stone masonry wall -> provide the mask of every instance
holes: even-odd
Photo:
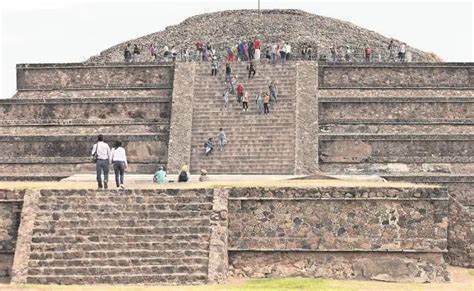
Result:
[[[317,63],[307,62],[298,62],[296,69],[296,129],[295,150],[295,174],[310,174],[318,171],[318,110],[317,87],[318,78],[317,75],[318,71],[317,67]]]
[[[168,149],[168,173],[178,173],[182,165],[186,164],[190,166],[191,154],[191,144],[192,126],[193,104],[194,80],[195,68],[195,63],[177,63],[175,66],[172,102],[172,107],[170,125],[170,131]]]
[[[319,88],[385,88],[390,87],[399,88],[421,88],[426,87],[443,88],[447,87],[470,88],[474,88],[473,67],[472,63],[462,63],[458,64],[444,63],[439,63],[435,64],[388,64],[384,65],[358,64],[346,64],[324,65],[319,66]]]
[[[371,189],[342,188],[292,189],[265,190],[261,189],[232,189],[229,194],[229,227],[230,249],[235,250],[319,250],[342,251],[346,250],[375,251],[422,251],[441,252],[446,250],[447,217],[448,209],[446,191],[440,188],[416,189],[387,189],[383,188]]]
[[[17,191],[0,189],[0,283],[8,283],[11,277],[11,269],[18,236],[18,230],[20,223],[20,218],[22,206],[22,202],[24,191]]]
[[[357,279],[393,281],[424,282],[445,281],[449,279],[443,255],[447,248],[448,200],[446,190],[439,188],[415,188],[411,189],[389,188],[329,188],[297,189],[285,188],[273,189],[249,188],[229,189],[229,275],[243,277],[319,276],[342,279]]]
[[[449,215],[448,238],[448,252],[445,256],[447,262],[452,265],[463,267],[474,267],[474,215],[470,213],[468,208],[464,206],[454,199],[450,197],[449,204]]]
[[[171,88],[173,80],[173,66],[167,64],[163,65],[151,64],[139,64],[89,65],[84,64],[31,64],[17,65],[17,90],[53,90],[61,89],[65,90],[78,89],[130,88]]]
[[[73,119],[103,121],[107,119],[127,120],[141,120],[145,119],[165,122],[169,122],[170,113],[171,111],[169,98],[141,98],[139,100],[132,98],[95,98],[91,100],[75,98],[62,99],[57,99],[42,100],[38,101],[35,99],[8,99],[0,101],[0,111],[3,120],[38,120]]]

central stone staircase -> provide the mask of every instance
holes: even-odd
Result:
[[[210,64],[197,64],[196,69],[193,105],[191,171],[197,173],[201,169],[205,169],[211,174],[289,174],[294,172],[295,165],[294,161],[295,157],[294,143],[295,137],[296,79],[296,66],[295,62],[284,65],[258,64],[256,76],[248,80],[247,62],[241,63],[232,63],[232,74],[238,76],[238,83],[242,83],[249,94],[249,109],[245,113],[242,109],[242,105],[238,103],[235,95],[229,95],[229,108],[224,108],[223,96],[225,79],[225,68],[221,66],[217,76],[210,76]],[[276,82],[279,91],[278,103],[271,103],[269,115],[258,114],[255,101],[256,94],[260,92],[264,93],[269,91],[268,86],[272,80]],[[209,137],[213,137],[215,146],[214,153],[209,156],[204,156],[204,144]],[[218,139],[219,128],[223,128],[228,141],[223,152],[219,152]]]
[[[207,279],[209,255],[210,229],[210,216],[212,211],[213,191],[203,189],[195,191],[168,190],[165,194],[155,190],[87,191],[41,190],[31,241],[31,251],[28,263],[27,283],[38,284],[135,284],[142,283],[187,284],[205,283]]]

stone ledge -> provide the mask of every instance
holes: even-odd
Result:
[[[150,125],[169,126],[169,122],[162,122],[167,118],[159,119],[112,119],[106,118],[108,119],[42,119],[8,120],[0,120],[0,126],[6,126],[4,127],[15,126],[75,126],[108,125]]]
[[[104,68],[127,67],[170,67],[174,67],[174,63],[160,62],[143,62],[127,63],[123,62],[113,63],[93,63],[87,62],[89,63],[45,63],[17,64],[16,67],[18,69],[44,69],[51,68],[55,69],[64,68]]]
[[[366,124],[376,124],[399,125],[452,125],[474,125],[474,119],[461,119],[457,120],[453,119],[434,119],[430,120],[424,119],[416,119],[398,120],[376,119],[324,119],[324,117],[318,121],[321,124],[359,124],[361,123]]]
[[[56,98],[44,98],[22,99],[4,99],[0,100],[0,105],[25,105],[29,104],[36,105],[60,105],[83,104],[96,104],[119,103],[167,103],[171,102],[171,97],[166,97],[158,96],[156,97],[80,97],[62,98],[64,97]]]
[[[393,188],[387,187],[371,188],[349,187],[328,187],[306,188],[277,188],[273,189],[263,188],[233,188],[229,190],[229,200],[283,200],[293,198],[300,200],[309,200],[306,198],[316,198],[313,200],[319,200],[323,198],[332,198],[327,200],[337,200],[335,198],[344,198],[339,200],[346,200],[346,198],[357,198],[349,200],[362,200],[360,198],[372,198],[376,197],[385,200],[381,197],[402,198],[447,198],[442,200],[446,200],[448,197],[447,189],[434,186],[433,187],[417,188]],[[260,197],[255,195],[260,193]]]
[[[307,249],[297,248],[291,249],[293,248],[284,249],[274,248],[270,249],[250,248],[228,248],[228,251],[235,252],[265,252],[269,253],[276,252],[305,252],[324,253],[328,252],[343,253],[395,253],[447,253],[449,250],[437,250],[415,249],[375,249],[371,250],[363,249],[315,249]]]
[[[441,68],[454,67],[458,68],[460,67],[464,67],[468,69],[474,67],[474,62],[421,62],[399,63],[392,62],[370,63],[338,63],[318,62],[320,69],[328,68],[347,67],[358,68],[356,67],[385,68],[389,68],[393,67],[400,68],[427,68],[425,67],[434,68]]]
[[[51,91],[55,90],[66,91],[94,90],[124,90],[147,89],[173,89],[173,87],[169,85],[155,84],[149,84],[140,86],[134,85],[127,86],[121,85],[97,86],[83,87],[46,87],[24,88],[17,88],[17,91],[21,92],[34,91]]]
[[[439,97],[319,97],[319,102],[322,103],[474,103],[474,97],[445,97],[441,96]]]
[[[8,157],[0,157],[0,163],[3,164],[88,164],[92,164],[89,157],[58,157],[15,157],[14,158]],[[136,159],[133,157],[128,157],[128,162],[135,164],[158,164],[166,162],[166,157],[153,159],[146,157],[142,162],[140,158]]]
[[[342,134],[320,133],[319,137],[321,141],[351,140],[368,140],[372,141],[376,140],[385,141],[426,141],[430,142],[445,141],[474,141],[474,134],[458,134],[454,135],[450,134],[414,134],[410,135],[402,134]]]
[[[364,87],[356,86],[324,85],[324,84],[318,88],[326,90],[336,89],[335,90],[339,89],[343,90],[347,89],[362,90],[453,90],[451,89],[460,90],[473,90],[474,87],[467,87],[445,86],[366,86]]]
[[[39,142],[72,141],[84,141],[97,142],[97,134],[91,135],[72,135],[50,136],[37,136],[33,135],[17,136],[0,136],[0,142]],[[110,141],[114,140],[131,141],[164,141],[164,138],[168,139],[168,133],[163,133],[143,134],[139,135],[133,134],[124,134],[117,135],[119,134],[104,135],[104,139]]]

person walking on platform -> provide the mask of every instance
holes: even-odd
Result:
[[[108,189],[108,184],[109,162],[111,155],[110,146],[104,142],[103,135],[99,134],[98,137],[98,142],[93,146],[92,151],[92,157],[96,164],[96,177],[99,189]],[[102,172],[104,177],[102,180]]]
[[[122,147],[122,143],[120,141],[116,141],[114,145],[113,149],[111,153],[110,160],[112,162],[115,175],[115,179],[117,188],[125,189],[124,188],[124,172],[125,170],[128,166],[125,149]]]

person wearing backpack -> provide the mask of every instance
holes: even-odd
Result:
[[[189,179],[188,167],[187,165],[183,165],[181,168],[180,174],[178,176],[178,182],[187,182]]]

